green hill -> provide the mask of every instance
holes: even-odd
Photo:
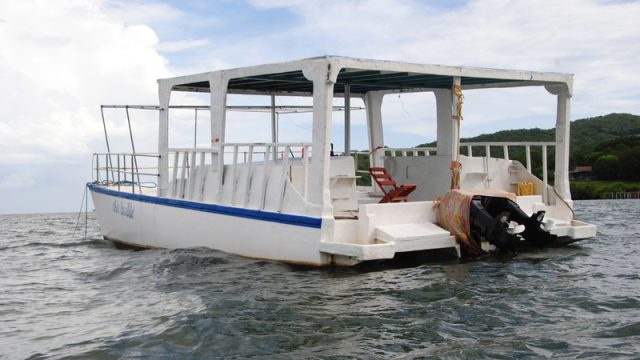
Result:
[[[601,151],[605,147],[610,147],[607,143],[624,136],[636,136],[640,135],[640,116],[629,114],[620,114],[614,113],[608,115],[585,119],[575,121],[571,123],[571,158],[579,165],[586,161],[588,165],[592,165],[593,157],[589,157],[589,153]]]

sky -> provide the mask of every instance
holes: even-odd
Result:
[[[572,120],[618,112],[640,114],[640,1],[548,0],[405,1],[401,0],[215,0],[150,1],[142,0],[4,0],[0,4],[0,213],[78,212],[86,183],[91,180],[91,153],[105,151],[100,104],[157,104],[157,79],[194,73],[323,55],[335,55],[423,63],[575,73]],[[554,126],[555,98],[540,88],[466,92],[462,137],[506,129]],[[435,100],[428,94],[387,95],[383,108],[386,143],[391,146],[412,146],[435,139]],[[132,119],[137,151],[155,152],[157,115],[147,112],[133,111]],[[229,116],[229,141],[249,141],[248,135],[270,127],[262,114],[235,113]],[[125,113],[112,110],[105,112],[113,151],[130,151]],[[293,141],[309,132],[309,118],[281,115],[281,140]],[[171,146],[193,144],[193,115],[181,113],[176,119]],[[363,149],[367,147],[363,113],[353,112],[352,148]],[[339,149],[342,142],[342,114],[335,113],[334,141]],[[206,113],[200,115],[198,144],[207,143]],[[182,95],[175,100],[185,104],[204,103],[205,97]],[[278,99],[279,104],[299,103],[302,99]],[[247,99],[230,97],[229,103],[245,104]],[[259,104],[268,105],[268,99],[250,99]]]

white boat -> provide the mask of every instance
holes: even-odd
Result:
[[[129,109],[156,109],[159,113],[158,154],[136,153],[133,141],[130,153],[111,153],[107,139],[107,153],[94,155],[94,181],[88,184],[104,238],[123,244],[146,248],[206,247],[243,256],[318,266],[334,264],[352,265],[365,261],[393,258],[398,253],[448,248],[460,257],[460,240],[438,222],[434,199],[450,191],[453,177],[457,187],[472,193],[495,189],[511,193],[517,204],[528,215],[545,211],[540,227],[557,242],[566,243],[595,236],[596,226],[575,220],[569,185],[569,119],[573,77],[569,74],[456,67],[326,56],[295,61],[210,72],[159,80],[159,106],[126,106],[127,118]],[[463,91],[474,90],[466,95],[497,88],[542,86],[557,99],[556,142],[460,143],[459,132]],[[432,148],[408,148],[396,149],[385,147],[381,106],[385,96],[401,92],[426,92],[435,95],[437,120],[437,146]],[[191,108],[210,112],[211,142],[209,147],[169,148],[169,120],[174,111],[170,101],[173,92],[210,92],[210,104]],[[227,93],[270,97],[271,105],[244,109],[271,111],[271,143],[230,143],[225,141],[226,115],[228,110],[242,110],[227,105]],[[312,119],[311,142],[277,143],[276,113],[287,108],[275,106],[275,99],[286,99],[290,96],[309,97],[313,102],[308,113]],[[369,143],[369,153],[351,153],[350,101],[353,97],[364,99]],[[336,156],[331,149],[334,98],[344,98],[344,153]],[[370,176],[365,169],[357,169],[356,156],[368,157],[372,168],[385,169],[386,173],[377,178],[384,185],[357,186],[357,178]],[[381,204],[384,189],[389,192],[411,182],[416,188],[409,194],[397,194]],[[541,149],[542,171],[540,178],[532,174],[532,149]],[[547,150],[554,147],[553,186],[548,182]],[[526,152],[525,165],[508,157],[517,146]],[[518,232],[516,224],[509,220],[503,224],[512,235]],[[496,248],[482,236],[482,249]],[[450,168],[452,163],[462,164],[457,173]],[[145,160],[153,162],[147,168],[140,165]]]

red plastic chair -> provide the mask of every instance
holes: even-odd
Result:
[[[378,185],[385,195],[382,198],[379,203],[393,203],[402,201],[406,202],[410,193],[416,189],[416,185],[409,183],[398,186],[388,173],[385,168],[377,167],[369,168],[369,172],[372,178]]]

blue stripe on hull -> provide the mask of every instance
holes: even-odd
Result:
[[[191,210],[245,218],[256,220],[275,222],[290,225],[314,228],[321,228],[321,218],[316,218],[304,216],[278,213],[249,209],[202,203],[177,199],[163,198],[139,194],[135,194],[107,189],[99,185],[89,183],[87,186],[91,191],[121,198],[142,202]]]

